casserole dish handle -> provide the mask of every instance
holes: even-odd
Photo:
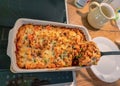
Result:
[[[12,28],[9,32],[8,41],[7,50],[7,54],[10,58],[12,55],[12,49],[11,51],[12,47],[11,44],[12,46],[12,41],[11,41],[13,34],[13,30]]]

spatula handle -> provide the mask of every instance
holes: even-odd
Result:
[[[120,55],[120,51],[108,51],[106,52],[101,52],[102,57],[104,55]]]

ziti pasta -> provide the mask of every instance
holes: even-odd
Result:
[[[88,66],[94,64],[96,64],[100,57],[100,53],[98,48],[96,47],[95,43],[86,41],[85,35],[84,35],[82,31],[76,28],[72,29],[73,28],[69,28],[54,26],[50,25],[42,26],[44,25],[39,25],[25,24],[27,25],[22,25],[19,29],[17,33],[15,41],[16,47],[16,52],[15,50],[17,64],[20,68],[25,69],[33,69],[52,68],[68,67],[73,66]]]

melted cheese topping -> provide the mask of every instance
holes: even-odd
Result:
[[[86,65],[90,64],[91,60],[91,56],[90,55],[86,55],[90,57],[85,58],[84,54],[86,51],[83,52],[84,48],[82,51],[82,49],[84,46],[84,44],[91,45],[91,44],[94,45],[94,43],[86,43],[86,39],[85,36],[82,31],[76,28],[76,29],[67,28],[63,27],[52,26],[48,25],[47,26],[37,25],[27,24],[20,27],[16,36],[16,41],[15,39],[16,47],[16,53],[17,63],[20,68],[32,69],[39,68],[51,68],[66,67],[74,65],[80,66],[78,65]],[[95,59],[98,54],[98,58],[100,57],[100,53],[98,53],[98,49],[94,46],[97,51],[97,55],[95,51],[94,54]],[[79,62],[79,63],[76,64],[76,57]],[[82,59],[81,57],[80,59],[80,55],[83,55]],[[81,47],[82,45],[83,47]],[[87,62],[86,60],[87,58]]]

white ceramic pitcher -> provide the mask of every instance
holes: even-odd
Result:
[[[106,3],[102,3],[100,4],[96,2],[92,2],[91,4],[90,2],[88,17],[87,15],[88,22],[91,26],[97,29],[99,29],[107,22],[111,19],[113,19],[115,17],[115,13],[113,8],[108,4]]]

